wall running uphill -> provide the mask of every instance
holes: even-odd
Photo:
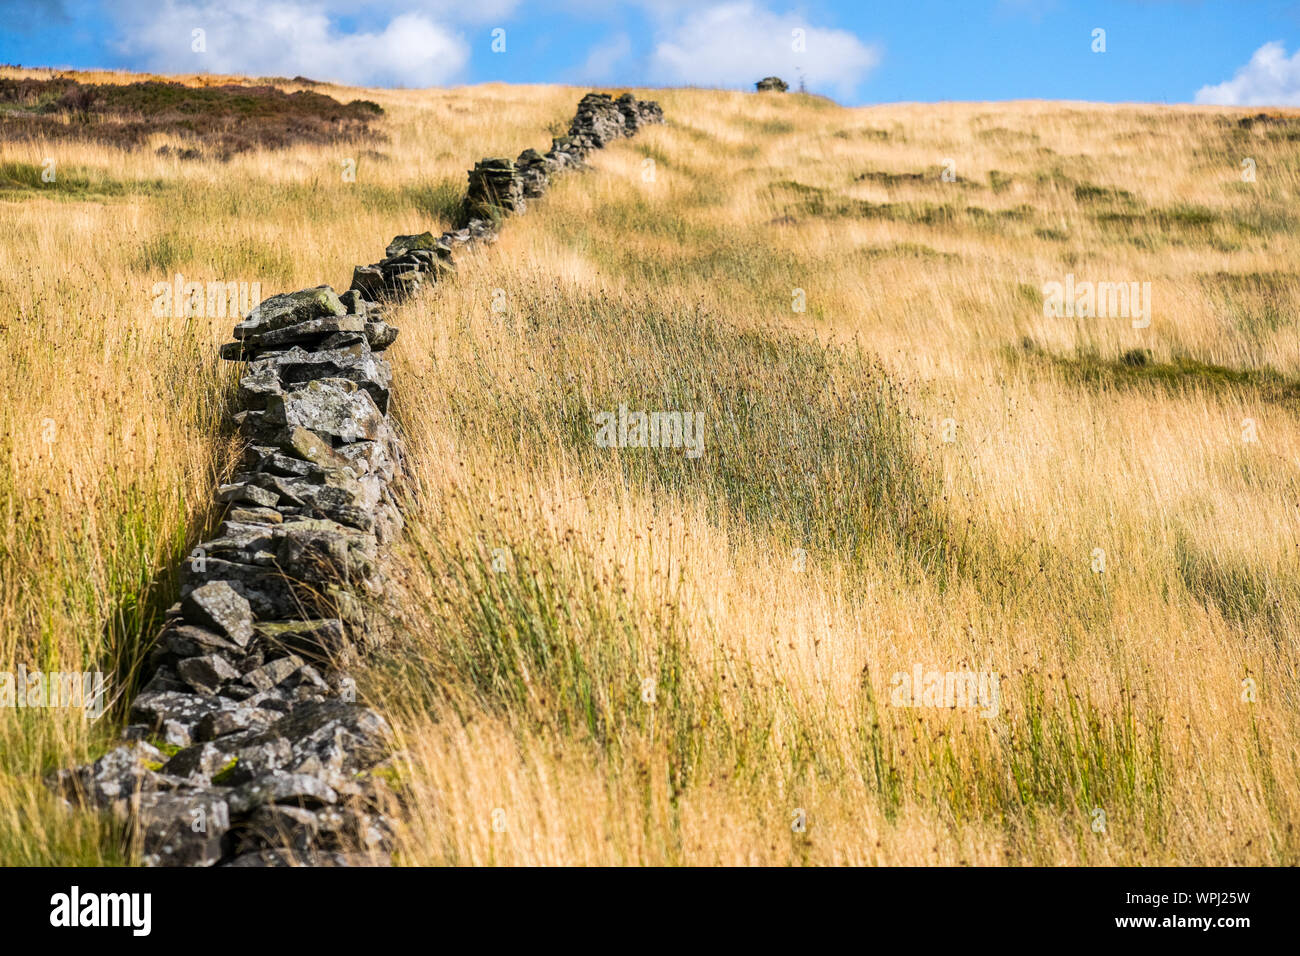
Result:
[[[131,704],[125,742],[88,766],[55,772],[48,781],[69,803],[112,812],[125,821],[146,865],[184,866],[382,865],[388,863],[401,796],[387,784],[393,759],[391,728],[380,714],[358,702],[348,666],[391,635],[395,595],[383,572],[385,551],[402,531],[402,439],[390,415],[392,370],[384,355],[398,333],[385,319],[392,304],[455,271],[457,251],[495,240],[503,220],[543,194],[556,174],[584,167],[587,154],[664,117],[656,103],[593,93],[583,97],[567,135],[554,139],[548,153],[526,148],[516,160],[487,158],[473,166],[457,229],[395,237],[378,263],[355,267],[351,287],[341,294],[326,285],[267,298],[240,321],[221,358],[244,364],[236,417],[244,448],[236,473],[216,493],[224,513],[216,537],[199,545],[184,563],[180,601],[170,609],[145,669],[148,679]]]

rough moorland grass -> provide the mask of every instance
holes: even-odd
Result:
[[[1261,535],[1259,514],[1285,514],[1289,403],[1261,401],[1261,368],[1289,377],[1298,368],[1289,333],[1259,322],[1252,360],[1207,274],[1272,272],[1283,236],[1238,229],[1237,197],[1191,153],[1207,127],[1200,115],[1125,111],[1104,165],[1089,144],[1090,111],[1000,107],[978,122],[969,108],[844,115],[839,130],[799,114],[794,103],[714,95],[710,111],[668,94],[673,124],[603,153],[598,174],[559,188],[507,232],[506,248],[411,315],[401,361],[403,419],[416,439],[416,479],[431,510],[411,516],[413,639],[399,650],[409,669],[376,677],[405,734],[418,812],[403,841],[410,862],[1286,862],[1298,851],[1285,820],[1296,803],[1295,761],[1268,740],[1288,738],[1295,707],[1284,694],[1242,701],[1243,677],[1280,687],[1297,653],[1286,635],[1300,598],[1286,583],[1296,566],[1290,524]],[[1040,286],[1063,274],[1151,277],[1162,297],[1154,332],[1120,323],[1043,321]],[[997,722],[895,707],[890,699],[891,674],[916,662],[998,669],[1006,707]],[[706,454],[596,447],[594,412],[630,408],[706,411]],[[909,176],[955,154],[968,183],[988,182],[996,202],[968,205],[969,186]],[[673,690],[651,724],[635,687],[659,666],[674,669]],[[1243,416],[1261,416],[1265,447],[1234,447]],[[1009,361],[1005,349],[1030,333],[1043,352]],[[1103,229],[1097,214],[1148,211],[1154,215]],[[759,140],[753,130],[767,119],[797,127]],[[803,834],[790,828],[797,807],[816,822]],[[658,181],[641,178],[642,158],[655,158]],[[1092,369],[1070,355],[1115,355]],[[790,551],[803,546],[809,567],[791,569]],[[1158,172],[1144,147],[1163,140]],[[692,743],[668,748],[665,727]],[[405,686],[426,694],[407,707]]]
[[[1293,633],[1300,605],[1293,451],[1299,436],[1287,384],[1300,370],[1284,281],[1219,278],[1283,273],[1296,251],[1282,209],[1297,185],[1295,161],[1271,124],[1232,132],[1215,110],[946,105],[847,111],[810,98],[664,91],[669,122],[601,152],[594,172],[565,179],[435,295],[398,310],[397,409],[411,442],[404,635],[361,683],[402,734],[410,822],[402,835],[404,861],[442,863],[1295,863],[1298,856]],[[217,424],[231,380],[214,355],[230,320],[151,317],[148,288],[166,275],[263,282],[263,294],[346,278],[394,233],[437,227],[473,158],[545,144],[547,122],[571,113],[575,90],[377,92],[393,135],[387,156],[361,152],[356,184],[340,182],[338,149],[304,146],[217,163],[77,144],[60,166],[124,184],[118,194],[45,193],[31,179],[45,151],[0,143],[0,161],[21,163],[0,283],[18,318],[0,323],[5,517],[0,570],[0,649],[7,664],[132,660],[156,610],[175,595],[166,574],[209,516],[200,507],[231,457]],[[125,858],[111,826],[54,812],[37,775],[97,752],[103,730],[62,719],[3,724],[19,770],[0,780],[0,849],[32,862]],[[1153,327],[1044,319],[1037,289],[1064,274],[1153,280],[1161,299]],[[628,407],[706,412],[705,454],[594,447],[591,413]],[[894,706],[891,675],[914,667],[999,671],[1001,714]],[[958,181],[911,177],[954,156]],[[1169,212],[1169,218],[1102,224],[1098,214]],[[1009,361],[1005,350],[1028,334],[1043,352]],[[1262,174],[1253,186],[1239,179],[1243,143]],[[1258,418],[1261,442],[1242,445],[1239,422]],[[820,201],[826,216],[790,207]]]
[[[377,259],[392,234],[441,228],[469,164],[494,138],[541,145],[546,116],[571,114],[576,95],[556,90],[486,97],[492,106],[474,107],[475,95],[440,98],[426,94],[376,93],[391,109],[381,120],[408,145],[400,163],[360,151],[356,183],[340,178],[340,147],[300,142],[282,150],[241,152],[225,163],[209,153],[191,160],[60,136],[0,143],[1,197],[6,224],[0,282],[11,311],[0,323],[0,620],[0,670],[103,670],[113,708],[97,723],[63,712],[0,710],[0,858],[6,862],[87,863],[129,860],[115,828],[83,816],[61,813],[41,782],[43,772],[92,759],[116,736],[141,660],[157,631],[160,612],[177,598],[175,570],[211,521],[212,491],[236,460],[227,417],[237,371],[216,356],[217,344],[228,339],[233,317],[154,315],[152,286],[181,272],[187,281],[260,282],[262,296],[328,281],[344,289],[354,264]],[[54,182],[40,178],[46,156],[56,158]]]
[[[1165,769],[1159,715],[1140,715],[1130,700],[1114,711],[1048,676],[1026,675],[1013,694],[1017,703],[995,736],[962,721],[939,730],[911,713],[888,708],[881,675],[865,675],[850,702],[801,698],[716,642],[708,665],[688,650],[689,639],[671,601],[659,608],[636,607],[627,583],[603,574],[592,559],[570,545],[557,551],[540,524],[520,539],[501,526],[475,524],[472,493],[450,505],[448,521],[414,543],[419,571],[437,584],[430,604],[411,608],[416,637],[389,648],[368,674],[367,685],[403,725],[472,720],[484,712],[504,721],[526,753],[578,741],[577,759],[615,790],[634,795],[634,804],[646,807],[646,830],[654,829],[657,796],[673,808],[721,782],[751,801],[762,794],[786,793],[795,806],[813,789],[865,785],[873,791],[886,821],[896,821],[917,799],[941,811],[959,826],[994,827],[1033,860],[1036,828],[1064,814],[1085,822],[1094,807],[1106,806],[1112,826],[1133,828],[1158,841],[1163,830]],[[679,816],[669,815],[668,849],[657,862],[689,863]],[[432,862],[414,845],[406,850],[412,862]],[[807,856],[798,836],[790,850],[798,860]]]
[[[1187,356],[1175,356],[1164,362],[1154,360],[1148,349],[1129,350],[1112,358],[1105,358],[1095,350],[1082,350],[1071,356],[1047,353],[1027,339],[1018,347],[1009,347],[1004,351],[1009,361],[1016,365],[1054,369],[1067,381],[1102,389],[1160,389],[1176,395],[1207,392],[1279,404],[1291,408],[1300,407],[1300,381],[1266,368],[1233,368],[1206,362]]]

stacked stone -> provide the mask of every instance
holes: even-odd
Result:
[[[772,76],[763,78],[755,84],[757,92],[786,92],[788,89],[788,84],[778,77]]]
[[[523,189],[518,170],[513,162],[504,158],[486,158],[475,164],[468,177],[468,187],[463,209],[462,222],[467,223],[477,219],[488,220],[508,214],[525,212],[526,206]]]
[[[527,200],[542,196],[549,186],[551,177],[560,171],[584,167],[587,154],[619,138],[632,135],[643,125],[663,122],[663,111],[656,102],[638,100],[627,92],[615,100],[607,94],[591,93],[582,98],[567,134],[553,139],[551,149],[544,155],[531,148],[523,151],[515,162],[500,158],[484,159],[469,174],[469,185],[461,220],[471,226],[477,221],[494,222],[509,214],[524,211]]]
[[[657,102],[636,100],[630,93],[625,93],[618,98],[615,103],[624,117],[627,135],[632,135],[644,125],[653,124],[662,124],[664,120],[662,109]]]
[[[505,158],[484,158],[469,172],[467,193],[458,218],[460,227],[435,237],[430,233],[396,237],[386,250],[386,259],[372,265],[355,267],[350,290],[370,301],[400,300],[413,294],[426,282],[435,282],[455,269],[454,252],[460,248],[495,242],[502,219],[526,211],[527,201],[543,196],[556,172],[584,166],[586,154],[620,137],[630,135],[646,124],[663,122],[663,112],[657,103],[638,100],[628,92],[615,100],[607,94],[592,93],[582,98],[567,135],[553,140],[552,149],[543,155],[534,149],[525,149],[514,162]]]
[[[515,163],[521,190],[525,199],[537,198],[544,194],[549,186],[551,166],[546,157],[535,149],[529,148],[521,152]]]
[[[247,364],[239,384],[237,421],[246,445],[237,473],[217,491],[224,510],[217,537],[197,547],[184,568],[181,601],[171,608],[148,663],[150,679],[131,705],[129,741],[88,766],[56,772],[48,782],[71,801],[119,813],[140,838],[146,865],[193,866],[355,865],[387,862],[394,828],[382,811],[397,799],[383,782],[392,736],[382,716],[356,703],[352,682],[341,669],[357,650],[382,641],[387,632],[381,550],[400,533],[403,521],[391,488],[402,472],[401,442],[388,416],[392,370],[382,354],[398,334],[384,319],[386,305],[455,270],[453,250],[495,241],[501,219],[544,193],[556,171],[584,165],[585,154],[662,117],[658,104],[591,93],[583,99],[569,132],[544,155],[526,149],[515,163],[494,158],[475,164],[459,230],[396,236],[378,264],[355,267],[351,288],[339,296],[329,285],[270,297],[244,317],[220,355]]]
[[[586,95],[580,103],[567,135],[553,140],[552,149],[545,155],[556,168],[584,165],[584,158],[591,150],[602,148],[615,139],[634,134],[641,126],[664,122],[662,110],[654,101],[638,101],[628,92],[615,99],[606,94],[592,93]]]
[[[200,545],[185,564],[180,602],[170,610],[149,662],[152,676],[132,704],[127,737],[135,740],[86,767],[58,773],[53,783],[71,799],[122,813],[141,839],[146,865],[340,865],[385,862],[393,828],[381,810],[390,795],[371,771],[389,755],[389,727],[380,715],[354,702],[352,683],[338,669],[356,647],[383,634],[380,547],[395,538],[403,523],[390,487],[401,471],[400,440],[387,417],[391,371],[381,352],[397,338],[376,303],[323,286],[266,299],[244,318],[221,356],[249,362],[239,385],[239,427],[247,444],[237,472],[217,493],[225,508],[217,537]]]
[[[355,267],[350,291],[370,301],[378,301],[388,298],[403,298],[415,293],[427,278],[435,282],[441,275],[456,271],[452,256],[452,243],[442,237],[435,239],[430,232],[417,235],[396,236],[385,250],[385,258],[376,264]]]
[[[625,114],[616,102],[607,94],[590,93],[586,95],[580,103],[568,133],[570,139],[588,150],[602,148],[611,142],[628,134]]]

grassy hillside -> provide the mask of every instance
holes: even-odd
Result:
[[[399,856],[407,863],[1293,864],[1300,861],[1297,666],[1297,295],[1295,220],[1300,119],[1250,122],[1242,111],[1036,103],[840,108],[814,97],[657,92],[669,122],[601,152],[592,173],[565,179],[452,281],[396,311],[395,401],[410,444],[412,507],[399,570],[407,593],[404,634],[362,676],[363,695],[398,726],[411,802]],[[263,296],[325,281],[340,285],[394,233],[445,226],[472,160],[544,144],[582,91],[521,86],[426,92],[319,90],[379,103],[384,141],[243,152],[225,162],[83,144],[0,144],[6,170],[58,158],[58,189],[26,173],[0,185],[5,225],[0,287],[11,308],[1,330],[0,668],[106,661],[129,673],[175,590],[171,571],[211,520],[210,488],[236,457],[223,416],[235,382],[215,356],[231,320],[153,317],[150,287],[180,271],[188,280],[261,281]],[[7,862],[118,860],[111,825],[57,813],[35,775],[93,752],[113,731],[52,713],[0,712],[0,856]],[[1000,714],[892,705],[891,676],[915,668],[998,672]],[[597,447],[593,414],[620,408],[703,413],[705,450]],[[1044,317],[1043,285],[1076,280],[1151,283],[1152,319]],[[347,157],[359,160],[355,184],[338,175]]]

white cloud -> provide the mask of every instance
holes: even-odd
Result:
[[[1216,85],[1206,85],[1196,93],[1195,102],[1201,104],[1234,105],[1266,105],[1289,106],[1300,105],[1300,49],[1288,59],[1283,43],[1270,41],[1256,50],[1248,63],[1237,71],[1233,79]]]
[[[661,36],[650,58],[650,77],[659,82],[714,86],[749,86],[766,75],[779,75],[794,87],[801,70],[810,89],[832,91],[843,97],[852,97],[859,83],[881,61],[879,49],[862,43],[854,34],[841,30],[813,27],[796,14],[777,14],[750,2],[733,2],[696,10]],[[803,30],[804,50],[795,49],[794,30]]]
[[[309,0],[237,0],[180,2],[162,5],[142,2],[123,2],[114,10],[121,30],[116,44],[123,52],[138,58],[144,68],[160,72],[202,72],[307,77],[356,85],[424,87],[448,82],[459,74],[470,57],[466,40],[424,12],[406,12],[387,20],[362,14],[355,32],[343,32],[329,3]],[[204,29],[205,52],[192,50],[192,30]]]
[[[603,39],[592,48],[584,64],[577,72],[577,78],[583,81],[598,82],[609,80],[618,64],[626,59],[633,52],[630,38],[624,32]]]

